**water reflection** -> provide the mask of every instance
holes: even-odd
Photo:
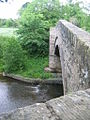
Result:
[[[20,82],[16,82],[16,81],[10,79],[8,80],[0,77],[0,114],[4,113],[2,112],[7,112],[13,109],[20,108],[18,107],[23,107],[29,105],[39,102],[44,102],[50,99],[63,95],[62,85],[31,85]]]

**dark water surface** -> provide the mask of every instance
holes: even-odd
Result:
[[[18,82],[12,79],[8,79],[1,77],[0,78],[0,114],[4,113],[17,108],[23,107],[34,104],[35,103],[44,102],[53,98],[58,97],[62,95],[63,95],[63,90],[62,85],[35,85],[27,84],[22,82]]]

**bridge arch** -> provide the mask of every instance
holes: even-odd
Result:
[[[80,90],[84,90],[90,88],[90,34],[87,32],[66,21],[64,20],[60,20],[57,25],[56,27],[50,29],[50,40],[49,57],[49,68],[56,70],[56,72],[60,72],[61,70],[62,75],[64,90],[64,94],[71,93],[69,92],[74,92]]]

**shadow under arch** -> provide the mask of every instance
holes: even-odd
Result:
[[[60,57],[59,49],[58,45],[55,46],[55,50],[54,54],[59,57]]]
[[[62,75],[62,69],[61,64],[60,53],[59,49],[60,51],[60,49],[58,45],[55,45],[55,49],[54,54],[57,61],[56,62],[57,66],[58,64],[58,72],[60,69],[61,77]],[[64,94],[64,86],[62,81],[62,86],[63,96]],[[60,67],[59,68],[59,66],[60,66]]]

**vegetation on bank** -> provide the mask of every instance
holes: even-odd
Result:
[[[69,4],[65,5],[61,5],[59,2],[59,0],[34,0],[24,8],[20,10],[20,17],[18,20],[14,21],[10,19],[11,20],[0,20],[0,26],[3,27],[18,27],[18,29],[8,28],[1,28],[0,31],[0,71],[4,71],[10,73],[19,74],[26,77],[37,78],[48,78],[53,76],[49,73],[46,73],[44,70],[45,67],[48,66],[49,40],[49,28],[55,26],[59,19],[64,19],[71,22],[79,27],[83,28],[85,30],[90,31],[90,16],[83,12],[83,10],[79,7],[79,3],[75,3],[75,4],[71,2]],[[15,30],[17,31],[17,35],[15,35]]]
[[[0,36],[0,46],[1,44],[0,51],[0,72],[1,72],[5,71],[4,72],[16,74],[21,75],[26,77],[35,78],[41,78],[43,79],[48,78],[53,76],[49,73],[46,73],[44,70],[45,67],[48,66],[48,57],[41,57],[33,56],[31,57],[27,56],[27,52],[23,50],[18,40],[14,37],[6,37]]]
[[[44,68],[48,66],[48,56],[46,57],[31,57],[27,58],[25,64],[26,68],[17,72],[14,73],[17,74],[21,75],[25,77],[34,78],[42,78],[40,79],[52,78],[52,74],[50,73],[45,72],[44,69]]]

